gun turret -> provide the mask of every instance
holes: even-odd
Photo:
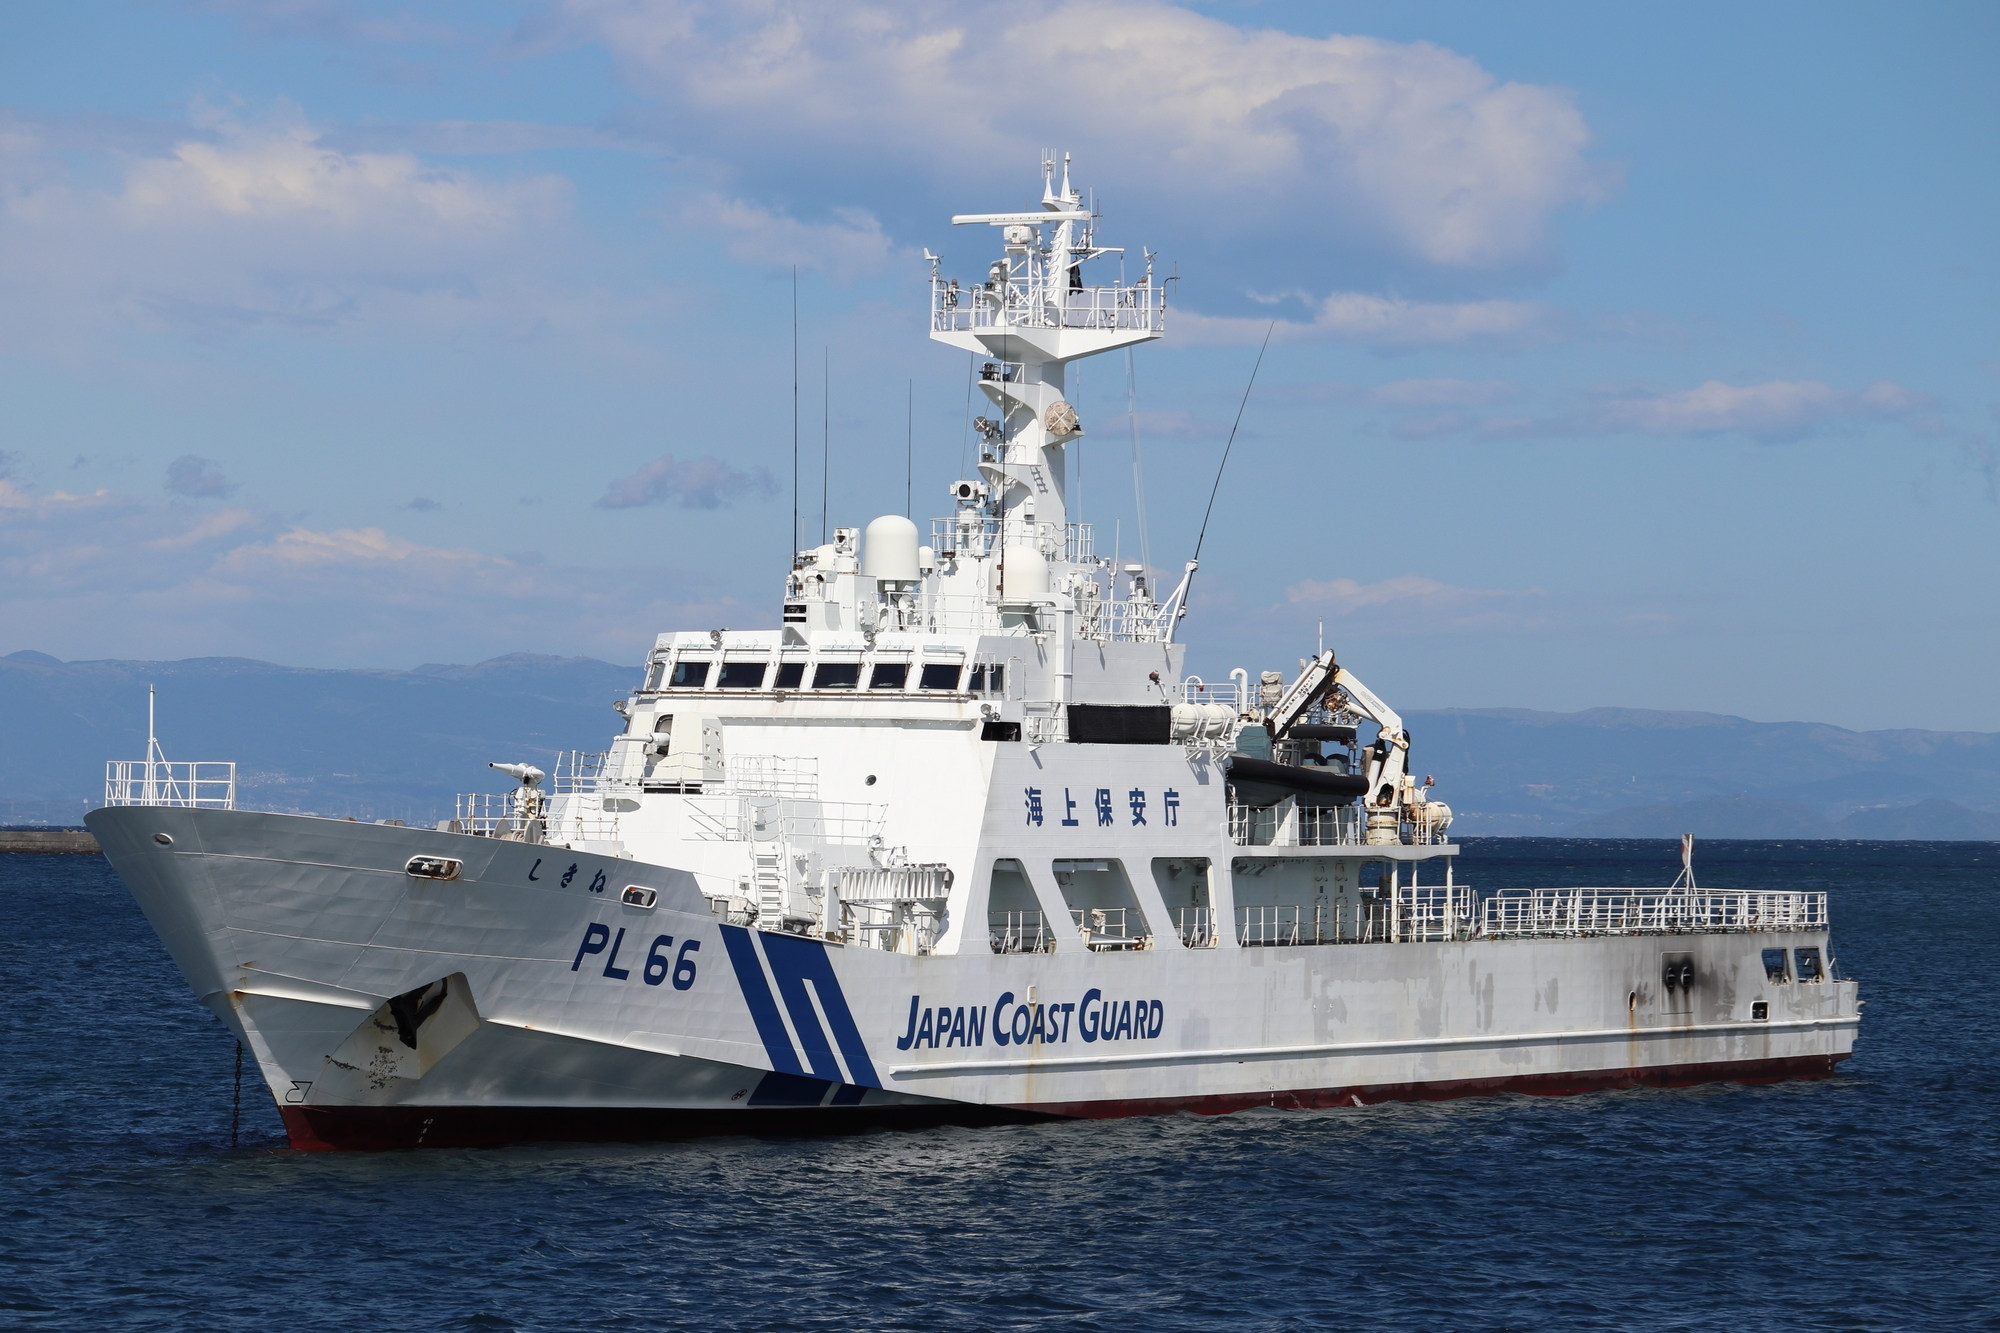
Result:
[[[519,780],[525,787],[536,788],[546,776],[543,771],[531,765],[523,764],[491,762],[489,768],[495,769]]]

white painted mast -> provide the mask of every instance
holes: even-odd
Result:
[[[1154,283],[1150,258],[1138,284],[1084,285],[1082,264],[1123,251],[1094,244],[1094,218],[1069,180],[1070,157],[1064,154],[1061,185],[1055,183],[1053,158],[1044,157],[1044,189],[1040,210],[955,215],[953,224],[1001,227],[1004,253],[989,266],[986,282],[965,290],[939,276],[939,258],[932,255],[932,339],[991,358],[978,383],[999,414],[986,433],[980,466],[998,513],[1008,521],[1010,543],[1038,529],[1061,534],[1068,520],[1065,446],[1084,432],[1064,395],[1067,363],[1155,339],[1164,332],[1165,292]]]
[[[978,530],[996,561],[982,599],[996,609],[998,626],[1023,623],[1058,630],[1041,616],[1070,622],[1053,636],[1065,646],[1074,635],[1169,641],[1175,601],[1161,607],[1145,570],[1112,570],[1105,588],[1087,525],[1070,521],[1066,446],[1085,432],[1065,392],[1068,363],[1153,340],[1164,333],[1165,295],[1147,254],[1144,275],[1135,283],[1086,284],[1084,264],[1124,250],[1096,244],[1095,216],[1071,182],[1067,154],[1058,185],[1053,157],[1043,158],[1044,188],[1038,209],[955,215],[953,224],[1000,227],[1004,253],[988,266],[985,281],[965,286],[941,276],[940,257],[926,253],[932,269],[932,338],[986,358],[976,381],[995,411],[974,421],[982,437],[978,482],[955,483],[958,532]],[[965,550],[966,543],[953,537],[945,549]]]

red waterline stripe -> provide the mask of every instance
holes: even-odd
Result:
[[[1829,1076],[1845,1054],[1532,1075],[1203,1096],[1002,1106],[934,1102],[918,1106],[709,1109],[553,1107],[280,1107],[292,1147],[301,1151],[380,1150],[419,1147],[481,1147],[533,1141],[630,1142],[721,1135],[821,1136],[884,1129],[917,1129],[948,1125],[975,1127],[1061,1118],[1107,1118],[1174,1113],[1223,1114],[1259,1107],[1309,1109],[1400,1101],[1424,1101],[1506,1093],[1565,1095],[1616,1088],[1684,1086],[1725,1081],[1756,1083]]]
[[[1556,1096],[1623,1088],[1688,1086],[1716,1082],[1760,1083],[1827,1077],[1848,1053],[1771,1059],[1699,1063],[1451,1080],[1201,1096],[1035,1104],[1032,1109],[1068,1118],[1107,1118],[1174,1113],[1226,1114],[1253,1108],[1313,1109],[1403,1101],[1430,1101],[1509,1093]]]

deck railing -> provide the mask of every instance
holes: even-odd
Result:
[[[1213,909],[1206,907],[1186,907],[1173,910],[1173,914],[1177,933],[1183,945],[1189,948],[1212,948],[1217,944]]]
[[[1281,805],[1264,807],[1232,804],[1228,807],[1229,839],[1236,846],[1357,846],[1363,844],[1367,814],[1361,807],[1302,807]]]
[[[569,750],[558,752],[551,780],[551,790],[557,795],[593,794],[609,783],[605,775],[608,751],[592,752]]]
[[[954,517],[932,519],[932,548],[941,555],[962,558],[984,558],[999,554],[1003,544],[1016,548],[1035,545],[1051,560],[1057,559],[1057,542],[1061,542],[1061,561],[1088,564],[1094,561],[1094,529],[1090,523],[1067,523],[1060,526],[1047,522],[1029,523],[1016,519],[1003,519],[979,514],[975,511],[963,511]]]
[[[1096,951],[1112,951],[1144,948],[1150,945],[1149,937],[1131,934],[1128,928],[1128,908],[1073,908],[1070,913],[1086,947]]]
[[[108,761],[106,771],[105,806],[165,806],[233,810],[235,806],[235,766],[234,762]]]
[[[1158,331],[1164,330],[1165,287],[1145,284],[1124,284],[1068,289],[1041,282],[1031,282],[1016,278],[1007,282],[999,292],[979,286],[962,287],[940,280],[933,280],[932,327],[935,332],[959,332],[1007,327]]]
[[[1291,905],[1239,905],[1236,909],[1237,939],[1245,947],[1327,944],[1465,940],[1479,938],[1564,938],[1590,936],[1824,930],[1828,924],[1826,893],[1778,891],[1578,889],[1503,890],[1482,899],[1467,885],[1403,885],[1346,903]]]
[[[998,954],[1047,952],[1054,942],[1040,910],[993,912],[989,912],[989,938],[992,951]]]
[[[1643,890],[1588,888],[1559,889],[1504,889],[1485,899],[1480,927],[1484,935],[1556,937],[1597,935],[1825,929],[1828,923],[1825,892],[1704,890]]]
[[[688,838],[699,842],[772,841],[869,845],[882,834],[888,807],[876,804],[727,795],[686,797],[683,807],[689,821]]]
[[[1389,938],[1396,941],[1434,941],[1459,940],[1471,937],[1479,921],[1479,898],[1468,885],[1402,885],[1395,888],[1388,924]]]

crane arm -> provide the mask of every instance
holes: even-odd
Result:
[[[1395,740],[1402,740],[1404,733],[1401,717],[1346,669],[1338,667],[1333,650],[1327,650],[1309,662],[1271,711],[1267,720],[1274,737],[1282,738],[1296,722],[1318,704],[1336,687],[1344,691],[1357,711],[1380,726],[1384,734]]]
[[[1406,745],[1404,729],[1399,715],[1349,672],[1342,667],[1335,672],[1332,684],[1343,690],[1361,713],[1378,724],[1384,735]]]
[[[1379,725],[1380,732],[1364,761],[1364,774],[1369,782],[1368,806],[1376,810],[1393,810],[1399,808],[1407,769],[1409,740],[1399,715],[1349,672],[1338,668],[1331,685],[1342,690],[1353,708]]]
[[[1274,737],[1282,738],[1296,722],[1316,705],[1332,687],[1337,668],[1333,651],[1327,650],[1307,664],[1270,713],[1268,723]]]

